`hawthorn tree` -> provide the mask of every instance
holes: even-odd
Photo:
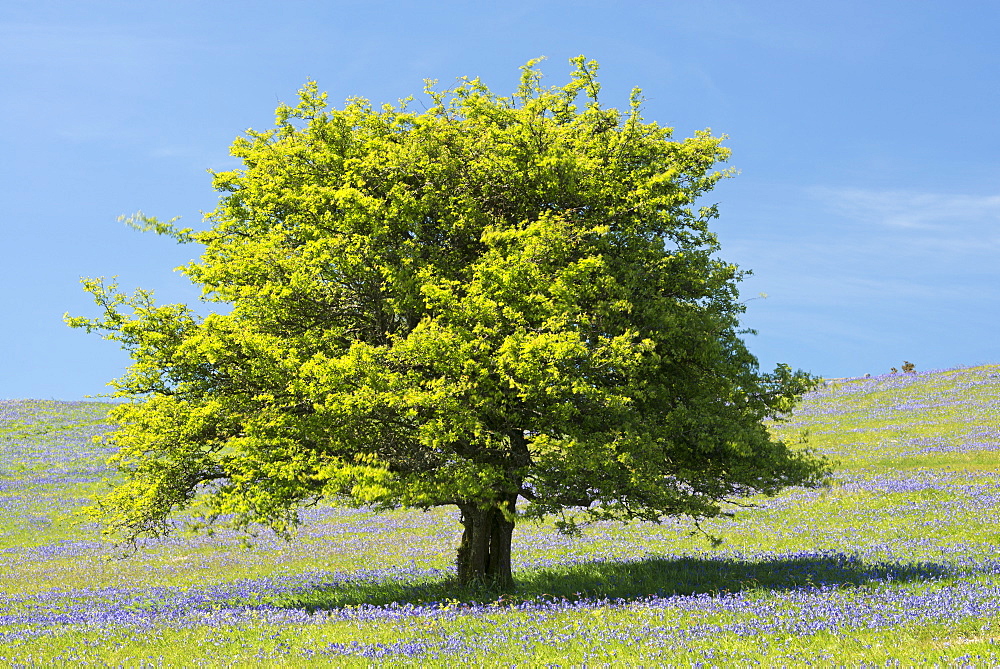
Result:
[[[111,411],[117,428],[104,437],[117,449],[110,463],[121,476],[94,508],[109,534],[125,540],[168,533],[172,514],[200,499],[210,514],[244,528],[263,522],[287,537],[298,521],[297,507],[323,498],[376,508],[458,506],[463,532],[457,558],[458,581],[511,585],[511,540],[516,518],[562,517],[558,526],[571,532],[577,520],[707,518],[726,512],[728,502],[794,485],[816,485],[828,469],[811,451],[772,438],[764,422],[784,416],[815,380],[784,365],[764,374],[740,337],[739,268],[713,257],[719,246],[709,227],[717,208],[695,203],[728,173],[715,167],[730,154],[708,130],[675,142],[671,129],[642,120],[637,89],[626,112],[598,104],[597,63],[578,57],[568,85],[542,88],[538,60],[525,64],[516,94],[501,98],[475,78],[443,92],[427,81],[431,107],[415,113],[406,101],[377,108],[357,97],[335,110],[312,81],[300,91],[298,104],[276,109],[276,128],[239,137],[231,147],[242,168],[214,174],[214,185],[222,194],[207,231],[196,232],[138,214],[132,225],[205,246],[201,258],[180,269],[221,309],[202,317],[183,304],[157,305],[147,290],[124,295],[113,282],[83,280],[104,313],[99,318],[67,317],[69,325],[98,331],[126,347],[134,361],[111,395],[129,400]]]

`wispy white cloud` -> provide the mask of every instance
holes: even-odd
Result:
[[[985,223],[1000,223],[1000,195],[977,195],[933,193],[902,190],[871,190],[852,188],[811,188],[810,193],[835,211],[855,220],[898,228],[933,230],[954,229],[956,223],[974,225]]]
[[[731,232],[720,255],[754,271],[742,286],[745,296],[762,290],[772,296],[765,303],[755,302],[751,311],[785,310],[788,317],[829,311],[854,324],[854,314],[864,314],[870,320],[917,311],[948,319],[975,312],[978,305],[998,303],[1000,294],[1000,196],[933,193],[899,190],[812,188],[804,200],[795,200],[789,218],[805,222],[797,225],[778,225],[755,234]]]

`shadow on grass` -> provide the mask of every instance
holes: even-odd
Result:
[[[486,587],[463,587],[453,580],[440,578],[421,581],[356,582],[302,592],[273,599],[275,605],[313,610],[362,605],[412,604],[417,605],[446,602],[477,603],[503,602],[508,603],[538,600],[622,599],[627,601],[656,596],[733,593],[747,590],[776,591],[823,586],[858,586],[870,583],[898,583],[939,579],[950,574],[946,567],[931,563],[866,562],[852,555],[833,554],[824,556],[782,557],[756,561],[718,558],[650,558],[633,561],[598,561],[527,571],[516,575],[516,589],[500,591]]]

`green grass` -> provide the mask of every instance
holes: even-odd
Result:
[[[0,663],[30,666],[78,665],[325,666],[500,664],[574,666],[585,664],[766,665],[988,665],[1000,662],[1000,480],[1000,365],[832,382],[811,395],[789,422],[773,427],[777,435],[792,440],[808,429],[811,444],[839,462],[827,488],[789,490],[771,499],[746,500],[759,506],[704,523],[704,530],[725,540],[715,549],[686,522],[591,525],[580,537],[561,536],[548,523],[519,525],[515,535],[516,592],[461,589],[450,578],[458,527],[455,510],[373,512],[322,507],[309,512],[299,538],[288,544],[264,532],[248,545],[224,529],[210,537],[185,534],[166,542],[145,545],[127,560],[97,541],[97,529],[73,514],[101,484],[92,479],[100,453],[85,437],[101,427],[105,406],[35,402],[0,427],[0,541]]]

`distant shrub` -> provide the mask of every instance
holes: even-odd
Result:
[[[914,373],[916,372],[914,364],[908,361],[904,361],[902,368],[903,373]]]

